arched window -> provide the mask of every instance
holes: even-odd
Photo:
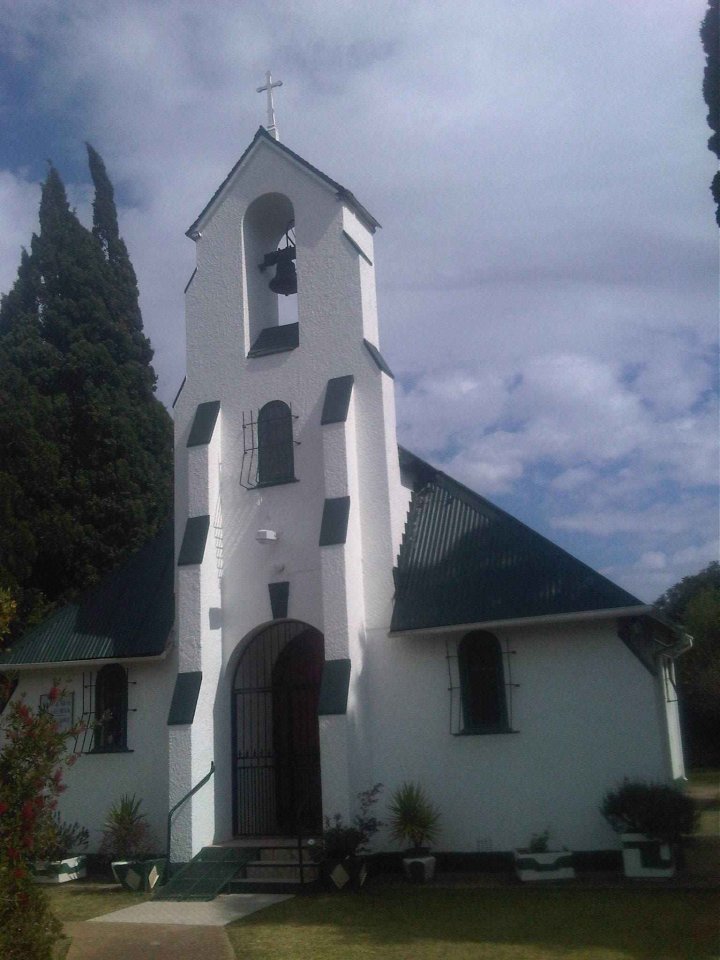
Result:
[[[284,483],[294,481],[294,447],[291,410],[288,405],[281,401],[271,401],[262,407],[258,415],[257,424],[258,460],[257,480],[258,486]]]
[[[482,631],[475,631],[466,635],[458,645],[458,657],[463,713],[464,733],[491,733],[509,731],[508,722],[502,652],[498,639],[492,634]]]
[[[95,732],[92,750],[103,751],[127,750],[127,675],[125,670],[120,664],[111,664],[101,668],[97,675],[95,689]]]

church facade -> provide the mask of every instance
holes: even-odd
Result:
[[[241,836],[318,835],[327,816],[353,817],[358,793],[381,781],[385,798],[404,781],[420,782],[441,812],[439,850],[468,852],[509,850],[548,828],[555,842],[580,851],[616,846],[598,810],[603,793],[626,776],[669,782],[684,775],[673,671],[684,642],[645,605],[503,511],[397,444],[392,371],[380,352],[372,238],[379,224],[351,193],[261,129],[188,233],[197,249],[197,267],[187,288],[187,378],[175,404],[176,474],[174,530],[169,529],[80,603],[64,609],[5,653],[2,670],[15,670],[31,703],[58,676],[67,690],[63,710],[87,724],[61,812],[99,832],[108,806],[126,791],[141,797],[158,837],[164,838],[168,811],[206,781],[173,815],[172,860],[185,862],[203,846]],[[296,302],[296,316],[287,321],[284,304]]]

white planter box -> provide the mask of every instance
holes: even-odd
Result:
[[[573,855],[571,851],[564,850],[560,851],[532,852],[525,849],[515,849],[514,854],[516,872],[521,881],[539,881],[573,879],[575,875],[572,859]]]
[[[625,877],[657,878],[661,879],[672,877],[675,872],[675,866],[672,849],[670,845],[659,840],[650,838],[643,834],[631,833],[623,833],[621,837],[624,869]]]
[[[86,867],[87,857],[83,855],[56,861],[37,861],[32,868],[35,882],[51,884],[58,884],[85,877],[87,872]]]

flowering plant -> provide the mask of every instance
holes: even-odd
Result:
[[[57,798],[64,791],[63,768],[73,764],[77,758],[65,745],[80,732],[79,726],[61,732],[48,708],[63,694],[60,688],[53,684],[48,695],[48,705],[34,712],[22,697],[11,700],[0,723],[0,955],[6,960],[46,960],[51,954],[53,943],[60,933],[60,925],[50,910],[47,897],[33,881],[30,866],[57,836],[51,813],[57,807]]]

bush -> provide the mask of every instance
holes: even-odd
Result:
[[[88,846],[89,838],[89,831],[77,822],[72,824],[62,821],[59,814],[55,813],[50,819],[50,827],[45,845],[38,849],[37,855],[39,860],[59,861],[77,855]]]
[[[422,849],[432,844],[437,835],[440,815],[438,810],[431,802],[420,785],[412,782],[406,782],[394,792],[390,802],[391,824],[391,838],[401,843],[409,843],[414,850]]]
[[[651,838],[673,843],[679,842],[684,836],[692,833],[696,822],[697,814],[691,799],[676,786],[627,780],[615,789],[608,791],[602,801],[601,813],[617,832],[641,833]]]
[[[151,856],[155,848],[154,841],[145,814],[140,812],[141,800],[132,795],[125,794],[112,805],[107,815],[104,827],[103,837],[99,851],[100,855],[111,861],[146,859]]]
[[[48,709],[31,710],[21,697],[10,701],[0,723],[2,742],[0,749],[0,956],[5,960],[50,960],[54,943],[61,934],[61,926],[52,913],[46,895],[33,880],[31,866],[55,836],[51,812],[57,804],[57,797],[65,788],[63,781],[63,766],[72,764],[77,757],[67,751],[66,741],[78,734],[79,728],[61,732]],[[49,702],[54,703],[62,693],[56,685],[49,690]]]

